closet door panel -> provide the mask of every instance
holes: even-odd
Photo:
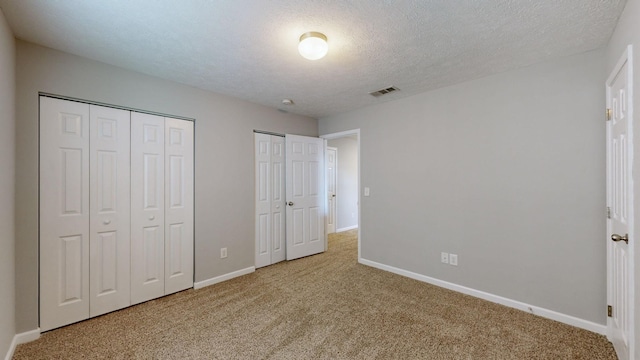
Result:
[[[271,217],[272,221],[271,244],[271,264],[286,260],[286,233],[285,220],[286,216],[285,187],[286,182],[285,173],[285,138],[273,135],[271,144],[272,148],[271,159],[272,172],[271,177],[271,185],[272,189],[271,194]]]
[[[193,145],[193,122],[169,118],[165,118],[165,266],[165,295],[193,287],[193,259],[194,255],[193,216],[194,201],[193,196],[193,164],[194,160]]]
[[[130,305],[130,111],[90,105],[90,192],[91,196],[90,233],[90,316],[96,316],[125,307]]]
[[[271,135],[265,134],[255,133],[254,137],[255,149],[255,193],[256,197],[255,202],[256,209],[255,218],[255,267],[260,268],[271,264],[271,228],[272,224],[271,205]]]
[[[164,202],[165,188],[164,177],[165,153],[165,131],[164,118],[157,116],[132,112],[131,117],[131,303],[135,304],[165,295],[165,282],[164,271],[165,265]]]
[[[40,329],[45,331],[85,319],[89,317],[89,171],[89,105],[45,97],[40,98]]]
[[[285,197],[285,142],[283,137],[257,133],[255,133],[255,155],[256,199],[255,203],[256,209],[255,222],[256,244],[256,268],[267,266],[282,261],[286,259],[286,243],[285,212],[286,208]]]

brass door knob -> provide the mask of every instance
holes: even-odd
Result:
[[[618,234],[612,234],[611,236],[611,240],[615,242],[623,241],[628,244],[628,234],[626,234],[623,236],[622,236]]]

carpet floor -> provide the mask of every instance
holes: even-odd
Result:
[[[13,359],[520,359],[617,359],[612,346],[603,336],[520,311],[362,265],[357,263],[357,230],[331,235],[327,253],[261,268],[254,273],[198,290],[189,290],[44,333],[39,340],[18,346]]]

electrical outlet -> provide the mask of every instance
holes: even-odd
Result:
[[[364,196],[366,197],[370,196],[370,188],[368,187],[364,187]]]
[[[221,248],[220,251],[220,258],[227,258],[227,248]]]
[[[456,254],[449,254],[449,264],[455,266],[459,265],[458,264],[458,255]]]
[[[441,252],[441,262],[445,264],[448,264],[449,262],[449,254],[445,252]]]

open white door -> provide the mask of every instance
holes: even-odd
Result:
[[[606,85],[607,101],[607,189],[607,203],[609,214],[607,224],[607,235],[610,240],[607,241],[607,292],[609,317],[607,323],[608,337],[613,344],[619,359],[623,360],[635,358],[630,340],[633,339],[633,247],[633,193],[631,165],[633,150],[632,94],[631,45],[627,50],[607,81]]]
[[[326,155],[327,197],[328,207],[327,212],[327,233],[336,233],[336,215],[337,175],[337,148],[333,147],[327,147],[326,151]]]
[[[287,246],[286,251],[287,261],[319,253],[325,251],[325,234],[324,230],[325,220],[325,202],[324,149],[324,139],[287,134],[285,138],[286,146],[286,199],[287,203],[286,220],[286,238]]]

